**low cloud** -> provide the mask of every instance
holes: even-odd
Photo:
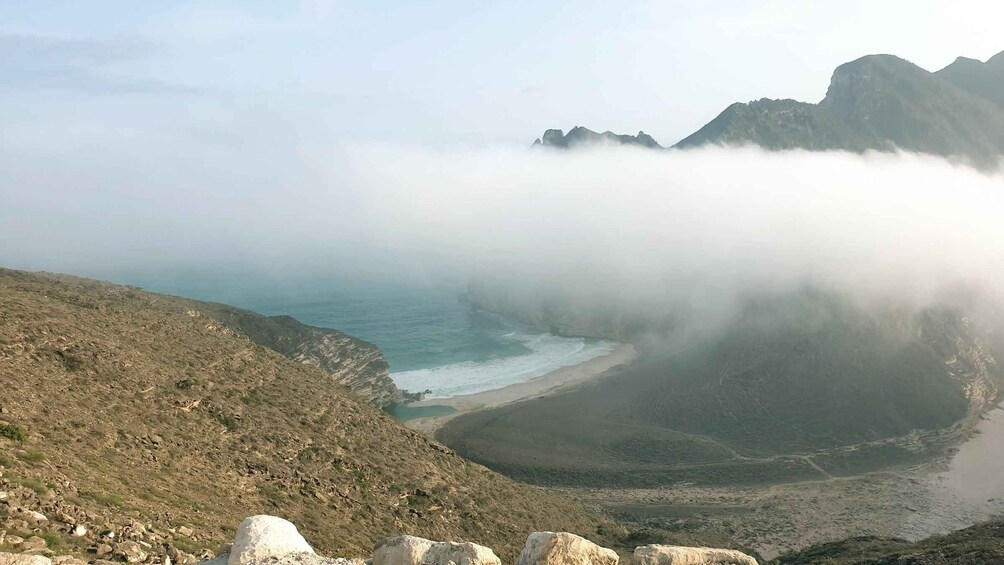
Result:
[[[6,266],[112,276],[105,273],[255,273],[265,281],[289,281],[298,277],[427,279],[481,277],[601,299],[723,304],[741,292],[792,288],[808,283],[864,296],[924,303],[961,284],[993,289],[1004,271],[1004,177],[913,154],[768,152],[750,148],[657,152],[612,148],[566,153],[523,149],[429,150],[390,146],[311,148],[273,154],[200,153],[200,147],[150,158],[157,148],[139,144],[128,150],[102,151],[91,149],[60,159],[30,151],[4,152],[0,197],[0,261]]]

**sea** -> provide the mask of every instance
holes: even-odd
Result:
[[[486,391],[529,380],[563,367],[579,364],[610,353],[616,344],[606,340],[555,335],[473,307],[461,298],[466,288],[458,282],[429,285],[340,283],[336,281],[269,287],[265,285],[210,284],[162,279],[122,281],[141,286],[146,290],[229,304],[267,315],[289,315],[305,324],[339,330],[379,346],[390,366],[391,376],[399,388],[414,392],[426,392],[426,398],[443,398]]]

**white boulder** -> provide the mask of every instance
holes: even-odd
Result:
[[[699,547],[694,547],[659,545],[647,545],[638,547],[634,551],[634,565],[759,565],[753,557],[739,551],[734,550]]]
[[[426,553],[420,565],[501,565],[501,561],[490,548],[469,542],[464,543],[446,542],[441,542],[433,545]]]
[[[0,565],[52,565],[52,560],[46,557],[40,555],[5,553],[0,551]]]
[[[602,547],[582,537],[566,532],[535,532],[528,537],[524,548],[517,561],[517,565],[617,565],[619,557],[613,550]]]
[[[435,544],[433,541],[414,536],[405,535],[386,539],[377,546],[373,558],[373,565],[421,565],[426,555]]]
[[[314,551],[300,534],[294,524],[281,518],[265,515],[259,515],[247,518],[243,521],[238,530],[228,560],[228,565],[245,565],[257,560],[282,557],[291,554],[314,554]]]

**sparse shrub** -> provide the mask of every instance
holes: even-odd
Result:
[[[60,549],[63,545],[63,541],[62,537],[58,534],[54,532],[44,532],[42,536],[46,543],[46,547],[51,550],[55,551]]]
[[[232,416],[228,415],[221,414],[217,414],[216,417],[217,421],[221,423],[229,432],[233,432],[237,431],[238,427],[238,423],[237,419]]]
[[[29,451],[22,453],[18,454],[18,458],[26,462],[33,463],[37,463],[43,461],[45,457],[43,453],[36,451]]]
[[[5,423],[0,423],[0,436],[20,443],[23,443],[27,441],[27,435],[21,427],[13,424]]]

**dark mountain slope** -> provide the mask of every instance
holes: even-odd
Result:
[[[966,157],[980,164],[992,164],[1004,154],[1004,111],[997,105],[909,62],[890,55],[871,55],[840,66],[834,73],[826,97],[817,105],[787,100],[762,100],[746,104],[735,104],[697,132],[678,143],[675,147],[686,148],[712,143],[729,144],[755,144],[770,149],[848,150],[852,151],[900,149],[938,155]]]
[[[530,530],[568,530],[602,541],[616,528],[589,507],[553,493],[519,484],[462,459],[443,446],[406,429],[312,365],[295,362],[236,333],[207,312],[216,306],[73,277],[0,270],[0,488],[7,500],[0,504],[0,530],[23,537],[35,530],[47,536],[51,548],[74,554],[139,536],[158,559],[178,548],[191,552],[229,540],[242,517],[262,512],[281,515],[295,522],[316,548],[337,555],[368,554],[378,540],[397,533],[411,533],[435,539],[470,539],[496,547],[505,561],[512,561]],[[40,510],[50,521],[39,528],[27,522],[16,508]],[[71,527],[80,524],[88,530],[84,537],[70,536]],[[99,536],[108,529],[118,534],[114,541]]]
[[[719,334],[684,346],[668,341],[648,341],[634,334],[642,357],[635,363],[596,382],[567,393],[460,416],[444,425],[437,437],[463,455],[522,480],[546,484],[594,486],[652,486],[678,483],[727,484],[770,482],[852,475],[900,463],[923,460],[950,444],[996,399],[998,376],[993,355],[968,320],[952,310],[933,309],[918,313],[891,310],[866,312],[849,300],[807,289],[801,293],[749,298],[740,316]]]
[[[935,73],[935,75],[970,93],[980,96],[1004,108],[1004,51],[994,56],[985,63],[977,60],[961,57],[950,65]]]
[[[902,540],[874,538],[855,538],[821,545],[779,557],[770,563],[777,565],[806,565],[815,564],[840,565],[1004,565],[1004,522],[992,522],[964,529],[945,536],[936,536],[913,544]]]

